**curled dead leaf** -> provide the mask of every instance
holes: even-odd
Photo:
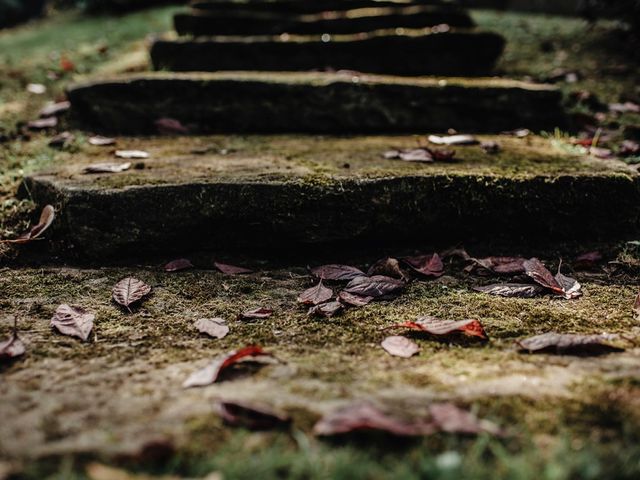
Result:
[[[369,276],[381,275],[399,279],[404,280],[407,278],[404,272],[403,272],[397,259],[389,257],[385,257],[377,261],[368,269],[367,274]]]
[[[366,305],[375,299],[371,296],[363,296],[355,294],[345,291],[341,291],[338,295],[339,301],[344,304],[357,307],[361,307]]]
[[[257,319],[264,319],[268,318],[273,314],[273,310],[268,308],[259,307],[254,309],[243,312],[240,315],[240,319],[248,320]]]
[[[117,173],[125,171],[131,169],[131,163],[129,162],[121,163],[105,162],[103,163],[97,163],[89,165],[83,169],[83,173],[87,174],[106,173]]]
[[[223,273],[230,275],[237,275],[253,273],[253,271],[249,269],[242,267],[226,264],[218,262],[214,262],[214,267]]]
[[[311,273],[316,277],[324,280],[339,281],[350,281],[357,277],[366,275],[365,273],[359,269],[351,266],[338,264],[328,264],[311,269]]]
[[[341,310],[343,306],[340,302],[336,301],[332,301],[328,302],[325,302],[314,306],[309,309],[308,315],[324,316],[323,317],[329,318],[333,316]]]
[[[428,333],[435,336],[440,336],[447,335],[458,332],[466,336],[477,337],[483,340],[488,340],[488,337],[480,321],[473,319],[467,319],[458,321],[448,320],[444,320],[431,316],[423,316],[412,322],[406,322],[394,325],[388,328],[401,327]]]
[[[50,103],[46,105],[41,109],[39,113],[39,117],[42,118],[56,116],[60,115],[68,111],[71,105],[69,101],[61,101],[63,102]]]
[[[184,270],[194,268],[194,266],[189,259],[184,258],[181,258],[168,262],[164,267],[165,272],[175,272]]]
[[[63,304],[58,307],[51,320],[51,326],[56,329],[61,333],[65,335],[78,337],[84,341],[87,340],[94,324],[95,315],[80,307]]]
[[[264,430],[285,427],[291,423],[291,418],[287,415],[264,405],[252,404],[242,402],[220,401],[218,404],[218,411],[223,420],[227,425],[234,426],[238,426],[254,430]]]
[[[112,296],[114,301],[130,310],[131,305],[141,300],[151,292],[151,287],[142,281],[132,277],[126,277],[117,283],[112,290]]]
[[[358,277],[349,282],[343,291],[365,297],[380,297],[389,295],[397,292],[405,287],[405,282],[386,276],[376,275],[371,277],[365,276]]]
[[[444,273],[444,266],[440,256],[436,253],[433,254],[404,257],[400,259],[416,272],[427,277],[441,277]]]
[[[55,218],[55,209],[50,205],[46,205],[43,209],[40,216],[39,222],[28,231],[16,239],[10,240],[4,240],[1,242],[7,243],[22,244],[30,242],[39,238],[52,224]]]
[[[416,343],[405,337],[401,336],[389,336],[382,341],[381,345],[384,350],[391,355],[404,358],[409,358],[419,352],[420,348]]]
[[[270,353],[266,352],[259,346],[249,346],[238,350],[234,350],[216,357],[211,364],[204,368],[195,372],[183,383],[183,387],[186,388],[205,386],[212,384],[217,381],[221,372],[241,360],[248,358],[254,358],[264,356],[272,356]]]

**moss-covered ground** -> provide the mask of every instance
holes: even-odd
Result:
[[[640,377],[639,322],[631,313],[640,271],[637,248],[631,243],[625,250],[604,251],[616,261],[593,273],[572,272],[583,285],[584,296],[572,302],[553,298],[505,299],[474,293],[470,287],[498,279],[465,275],[460,264],[447,264],[446,275],[437,280],[413,282],[398,299],[349,310],[331,319],[310,318],[294,298],[311,283],[305,266],[339,261],[364,266],[387,252],[346,253],[270,258],[248,252],[238,259],[216,251],[217,258],[250,266],[258,273],[234,278],[205,268],[170,274],[159,268],[168,259],[127,261],[128,265],[71,266],[51,257],[41,264],[28,254],[38,245],[24,247],[0,268],[0,339],[9,336],[15,316],[28,354],[0,368],[0,477],[39,479],[85,479],[84,462],[96,459],[135,471],[196,477],[218,470],[227,478],[318,478],[557,479],[637,478],[640,474]],[[168,30],[173,6],[120,17],[86,17],[70,12],[0,33],[0,68],[10,73],[0,77],[0,125],[7,138],[0,145],[0,234],[2,238],[22,231],[33,216],[33,204],[15,197],[18,184],[25,175],[66,165],[75,151],[100,161],[108,154],[85,144],[85,132],[76,132],[76,142],[63,152],[48,147],[48,134],[17,135],[20,122],[33,118],[44,102],[58,98],[73,74],[60,71],[61,55],[74,62],[77,74],[133,72],[147,68],[145,36]],[[482,28],[499,30],[509,39],[499,73],[520,78],[545,78],[559,68],[580,73],[577,83],[559,83],[567,92],[589,89],[607,103],[637,96],[638,72],[630,69],[626,41],[615,25],[606,21],[592,26],[581,20],[474,11],[474,17]],[[333,442],[313,438],[310,427],[322,413],[352,399],[369,399],[406,414],[419,413],[432,401],[450,400],[508,429],[507,438],[469,437],[441,434],[412,442],[374,436]],[[387,326],[424,314],[456,319],[471,317],[481,319],[491,339],[490,343],[441,342],[425,336],[411,335],[422,351],[411,359],[392,358],[379,347]],[[627,351],[596,358],[520,354],[513,340],[550,330],[579,333],[623,333]],[[275,354],[279,361],[256,369],[241,369],[225,381],[202,389],[182,390],[183,379],[218,353],[256,342]],[[253,432],[225,427],[213,409],[215,398],[260,400],[291,413],[295,426],[288,432]],[[505,137],[502,141],[516,148],[541,150],[543,162],[527,162],[526,169],[545,168],[569,173],[603,166],[567,144],[562,133],[519,140]],[[96,313],[95,332],[86,344],[52,332],[48,322],[60,303],[78,304]],[[130,274],[153,285],[153,294],[130,314],[114,305],[109,297],[113,283]],[[540,256],[553,265],[560,250],[566,258],[592,245],[540,247],[540,251],[519,251],[518,246],[482,245],[483,254],[517,253]],[[476,168],[511,174],[523,173],[507,155],[483,158],[477,147],[467,148]],[[200,336],[192,324],[197,318],[226,317],[232,332],[222,340]],[[272,318],[254,322],[237,321],[238,312],[256,306],[274,307]],[[409,146],[405,137],[400,141],[372,140],[375,150]],[[187,145],[206,146],[208,139],[177,140],[172,148],[181,153]],[[28,94],[24,87],[32,81],[47,85],[45,95]],[[260,143],[239,139],[241,153],[262,150]],[[322,168],[308,160],[311,153],[296,150],[296,159],[307,168]],[[640,123],[636,114],[604,120],[631,125]],[[276,152],[296,140],[279,137],[269,143]],[[133,148],[157,140],[121,139],[121,145]],[[408,172],[435,166],[403,164],[396,167]],[[236,148],[227,139],[215,138],[215,148]],[[211,267],[211,254],[196,264]],[[454,164],[435,168],[465,168]],[[331,145],[337,150],[347,139]]]

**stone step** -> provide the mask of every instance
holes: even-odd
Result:
[[[417,6],[419,7],[364,9],[306,15],[274,14],[249,12],[244,14],[212,12],[179,13],[174,16],[175,31],[181,35],[207,36],[218,35],[279,35],[284,33],[295,34],[351,34],[389,28],[421,28],[447,24],[453,27],[473,27],[474,23],[468,13],[457,9]]]
[[[246,72],[196,73],[158,73],[134,74],[77,84],[67,89],[73,115],[81,127],[121,133],[152,133],[156,131],[155,121],[163,117],[177,119],[193,133],[238,132],[283,132],[340,133],[445,131],[451,127],[462,131],[495,132],[522,127],[551,130],[557,126],[567,126],[561,105],[562,94],[555,87],[500,79],[449,79],[396,77],[348,73],[282,73]]]
[[[450,6],[438,0],[354,0],[315,0],[311,1],[289,0],[255,1],[213,0],[196,0],[190,3],[194,11],[221,13],[242,12],[294,13],[301,14],[310,14],[331,11],[340,11],[364,8],[400,8],[410,6]]]
[[[258,70],[263,71],[351,70],[363,72],[398,75],[429,75],[458,76],[480,75],[489,73],[502,52],[505,44],[503,37],[495,33],[462,31],[458,32],[434,33],[426,33],[422,30],[408,30],[400,36],[393,31],[383,30],[355,35],[268,37],[252,37],[246,38],[221,36],[191,40],[158,40],[151,46],[151,57],[154,67],[159,70],[184,71]]]
[[[621,162],[583,159],[554,148],[550,140],[532,136],[523,139],[502,135],[480,139],[497,141],[503,148],[496,154],[487,154],[478,146],[455,146],[457,161],[425,164],[388,159],[382,155],[390,149],[414,148],[418,143],[426,144],[426,137],[406,136],[342,137],[294,136],[236,136],[119,138],[118,148],[145,150],[150,158],[119,174],[82,174],[88,164],[116,161],[109,148],[85,146],[58,170],[27,177],[23,190],[39,204],[53,203],[59,211],[54,228],[48,235],[53,244],[71,248],[74,254],[85,257],[171,252],[179,255],[192,249],[243,248],[295,248],[313,245],[361,242],[368,244],[426,240],[430,243],[510,239],[521,246],[543,240],[549,243],[569,239],[586,242],[602,235],[612,238],[637,231],[640,209],[640,176]]]

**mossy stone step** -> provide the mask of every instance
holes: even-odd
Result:
[[[313,73],[224,72],[220,73],[160,73],[124,76],[81,83],[70,87],[67,93],[72,105],[72,112],[83,128],[89,127],[119,133],[152,133],[156,131],[155,121],[163,117],[177,119],[194,132],[296,132],[329,133],[445,131],[450,128],[469,131],[496,132],[515,128],[548,129],[565,125],[560,92],[554,87],[497,79],[448,79],[392,77],[372,75]]]
[[[310,1],[290,0],[255,1],[215,0],[196,0],[191,2],[191,6],[194,11],[211,12],[268,12],[289,13],[308,14],[332,11],[339,11],[363,8],[400,8],[409,6],[434,5],[447,5],[437,0],[407,0],[403,1],[385,0],[314,0]]]
[[[418,241],[427,237],[429,242],[506,238],[521,241],[576,239],[585,241],[603,236],[611,237],[637,231],[640,214],[640,177],[621,162],[588,160],[566,156],[542,138],[488,137],[501,143],[503,150],[492,156],[477,146],[457,147],[457,162],[422,164],[387,159],[382,155],[387,149],[413,147],[420,138],[414,136],[338,137],[312,136],[217,136],[205,137],[120,138],[120,148],[144,149],[151,155],[143,164],[122,173],[89,175],[81,173],[89,163],[114,161],[111,151],[87,146],[57,171],[27,177],[24,190],[39,204],[53,203],[60,212],[51,236],[54,245],[59,241],[77,255],[86,257],[167,252],[178,253],[194,249],[279,247],[291,249],[307,245],[365,241],[370,245],[376,242]]]
[[[218,35],[277,35],[285,33],[294,34],[350,34],[390,28],[421,28],[445,24],[454,27],[473,27],[474,23],[468,13],[459,10],[434,7],[421,7],[352,10],[327,14],[298,15],[280,14],[258,14],[250,12],[246,14],[233,14],[203,12],[175,14],[174,19],[175,30],[181,35],[207,36]]]
[[[422,30],[409,30],[399,36],[393,31],[382,30],[354,35],[273,37],[234,37],[222,36],[189,40],[158,40],[151,46],[151,58],[155,69],[177,71],[216,71],[249,70],[272,71],[347,70],[373,73],[399,75],[430,75],[459,76],[488,74],[503,51],[505,41],[501,35],[488,32],[451,31],[444,33],[426,33]]]

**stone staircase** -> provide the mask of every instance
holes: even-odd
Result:
[[[536,135],[522,138],[497,133],[522,128],[538,131],[569,127],[562,105],[562,95],[555,87],[477,75],[489,74],[505,43],[497,33],[475,31],[466,11],[433,2],[260,0],[239,2],[224,0],[192,3],[191,11],[175,16],[175,26],[182,37],[157,40],[150,49],[153,65],[159,72],[93,79],[68,87],[75,122],[86,130],[124,135],[154,135],[160,119],[169,119],[194,136],[119,137],[119,146],[147,151],[149,158],[120,173],[86,175],[82,172],[89,163],[114,161],[112,151],[89,146],[63,168],[26,178],[25,189],[40,203],[54,203],[60,208],[59,239],[79,255],[94,256],[254,245],[293,248],[301,245],[356,241],[459,240],[470,236],[490,240],[499,235],[519,239],[568,239],[634,232],[639,217],[640,183],[638,175],[622,164],[565,155]],[[424,147],[435,153],[439,147],[427,143],[427,134],[449,131],[487,135],[478,139],[501,144],[497,153],[487,153],[478,146],[455,146],[454,160],[427,163],[407,162],[383,156],[390,149]]]

